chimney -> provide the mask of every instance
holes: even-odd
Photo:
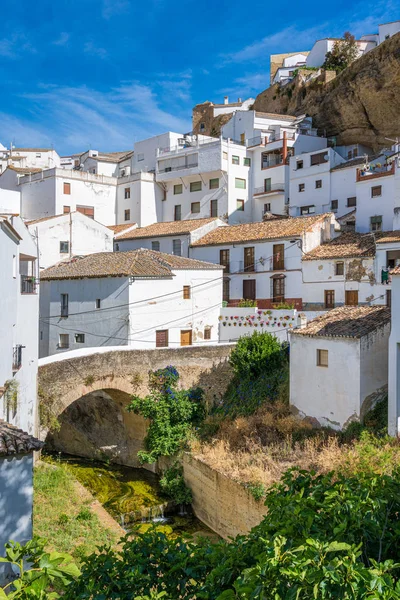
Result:
[[[282,156],[283,164],[286,164],[287,156],[287,133],[285,130],[283,133],[283,143]]]
[[[237,103],[241,103],[242,101],[243,100],[239,97],[237,101],[239,102]]]
[[[224,96],[224,103],[225,105],[229,104],[229,98],[228,96]]]

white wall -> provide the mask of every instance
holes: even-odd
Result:
[[[0,457],[0,487],[1,509],[2,518],[0,520],[0,555],[5,556],[4,545],[11,540],[24,544],[32,538],[33,478],[33,454],[20,456]],[[0,567],[0,588],[8,582],[15,577],[9,563],[2,563]]]
[[[182,133],[168,132],[163,134],[139,141],[134,143],[134,151],[132,168],[132,172],[155,170],[156,166],[157,158],[156,159],[157,149],[165,149],[177,145],[178,139],[183,137]]]
[[[181,240],[181,256],[185,257],[189,256],[190,235],[186,234],[185,235],[157,236],[150,238],[120,239],[116,238],[114,242],[114,249],[118,244],[118,251],[126,251],[135,250],[141,248],[152,250],[152,241],[159,242],[159,251],[168,254],[173,254],[173,240]]]
[[[390,36],[391,37],[397,33],[400,32],[400,21],[393,21],[395,22],[387,23],[379,25],[379,43],[381,43],[386,40],[386,36]]]
[[[113,249],[113,232],[105,226],[90,218],[78,212],[75,212],[30,225],[29,229],[32,235],[38,240],[39,252],[39,265],[42,270],[62,260],[67,259],[74,255],[85,255],[97,252],[111,252]],[[60,253],[60,241],[69,242],[69,253]]]
[[[375,402],[371,402],[370,395],[374,394],[379,389],[388,384],[388,363],[389,339],[391,324],[388,324],[361,338],[361,368],[360,391],[360,408],[362,417],[374,406]]]
[[[393,436],[400,436],[400,275],[392,275],[392,313],[391,331],[389,341],[389,361],[388,408],[388,433]]]
[[[117,218],[117,224],[128,223],[137,223],[140,228],[156,222],[163,221],[163,204],[164,193],[163,186],[155,182],[155,178],[153,173],[140,172],[118,179],[117,192],[117,206],[116,210]],[[125,198],[125,189],[130,188],[130,198]],[[125,219],[125,210],[130,209],[130,219]]]
[[[357,197],[357,214],[356,227],[357,231],[364,232],[370,231],[370,217],[382,215],[382,229],[385,231],[392,230],[395,216],[394,209],[400,206],[400,170],[396,165],[395,170],[395,174],[388,174],[387,176],[375,178],[366,176],[356,183]],[[382,195],[378,197],[372,198],[372,186],[382,186]]]
[[[0,189],[0,212],[8,214],[20,214],[21,210],[21,195],[19,191],[17,191],[6,189]]]
[[[360,413],[360,377],[361,373],[360,360],[360,340],[331,338],[327,337],[310,337],[293,333],[290,337],[290,404],[298,409],[302,415],[314,417],[323,425],[339,429],[343,428],[350,420],[357,419]],[[328,350],[328,367],[317,366],[317,349]]]

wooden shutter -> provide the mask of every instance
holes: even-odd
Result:
[[[330,309],[335,307],[335,294],[334,290],[325,290],[325,308]]]
[[[94,219],[94,207],[85,206],[81,206],[77,205],[76,207],[76,211],[81,213],[93,219]]]
[[[228,302],[229,302],[230,298],[230,281],[228,278],[224,278],[223,283],[223,301]]]
[[[156,348],[164,347],[168,347],[168,330],[160,330],[156,331]]]
[[[243,280],[243,299],[248,300],[255,300],[256,298],[256,280],[254,279],[245,279],[247,280]]]
[[[63,193],[66,195],[70,195],[71,193],[71,184],[68,182],[64,182],[63,185]]]
[[[216,200],[211,200],[211,207],[210,214],[211,212],[211,217],[217,217],[218,215],[218,200],[214,199]]]
[[[247,247],[245,248],[244,249],[244,271],[254,271],[254,247]]]
[[[230,251],[227,249],[223,250],[220,250],[220,265],[224,266],[225,268],[225,273],[229,273],[230,271]]]
[[[204,332],[204,340],[210,340],[211,338],[211,327],[205,327]]]
[[[272,301],[275,303],[284,302],[285,298],[285,277],[275,276],[271,278],[272,282]]]
[[[274,244],[273,247],[273,270],[284,270],[285,266],[284,265],[284,244]]]
[[[349,306],[358,306],[358,291],[350,290],[352,291],[346,291],[345,294],[345,304]]]
[[[70,206],[68,206],[64,205],[63,208],[63,214],[69,214],[70,212]]]
[[[192,345],[192,330],[181,330],[181,346],[188,346]]]
[[[185,299],[186,300],[191,298],[191,286],[189,285],[184,285],[183,288],[183,299]]]

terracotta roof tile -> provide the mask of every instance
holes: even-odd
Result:
[[[305,328],[293,330],[290,335],[316,336],[323,337],[335,337],[360,338],[389,323],[391,318],[391,310],[385,307],[369,306],[345,306],[331,310],[324,314],[309,322]]]
[[[346,232],[330,241],[320,245],[303,256],[302,261],[319,260],[323,260],[340,258],[375,257],[375,245],[374,236],[370,234],[363,234],[352,232]]]
[[[400,242],[400,230],[393,230],[395,231],[390,231],[378,232],[375,234],[376,238],[376,243],[380,244],[383,243],[387,243]]]
[[[328,217],[331,217],[331,213],[306,217],[274,219],[263,222],[256,222],[217,228],[207,234],[197,241],[192,244],[192,246],[224,245],[235,243],[241,243],[262,240],[273,239],[290,238],[303,235],[305,231],[310,229],[317,223]]]
[[[27,454],[39,450],[44,446],[44,442],[39,440],[18,428],[0,419],[0,456],[5,456],[21,454]]]
[[[107,226],[107,228],[113,231],[116,236],[119,235],[125,231],[134,228],[136,228],[137,224],[135,223],[125,223],[127,224],[123,224]]]
[[[42,281],[51,280],[109,277],[121,277],[140,276],[160,278],[173,276],[172,270],[221,270],[221,266],[215,264],[153,251],[142,248],[125,252],[107,252],[97,253],[85,256],[74,257],[68,261],[64,261],[41,272],[40,278]]]
[[[212,218],[203,218],[188,220],[155,223],[149,226],[137,228],[134,230],[118,236],[118,240],[125,239],[137,239],[155,237],[160,237],[174,235],[183,235],[188,234],[202,226],[217,220],[217,216]]]
[[[18,173],[25,174],[34,173],[38,173],[42,172],[43,169],[39,168],[28,168],[16,167],[12,165],[8,165],[7,168],[8,169],[12,170]]]

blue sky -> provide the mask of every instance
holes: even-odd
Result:
[[[231,100],[253,96],[268,87],[269,54],[309,49],[315,39],[328,36],[341,36],[346,29],[357,35],[376,32],[378,24],[400,18],[397,0],[315,2],[306,0],[301,3],[288,1],[275,8],[272,3],[256,0],[249,3],[232,0],[148,0],[144,2],[128,0],[39,0],[34,4],[27,0],[18,0],[2,5],[0,28],[0,140],[7,147],[12,140],[17,146],[54,146],[61,155],[90,148],[106,151],[125,150],[133,147],[134,141],[169,130],[185,132],[191,129],[191,109],[194,104],[207,100],[221,102],[224,95],[229,95]]]

